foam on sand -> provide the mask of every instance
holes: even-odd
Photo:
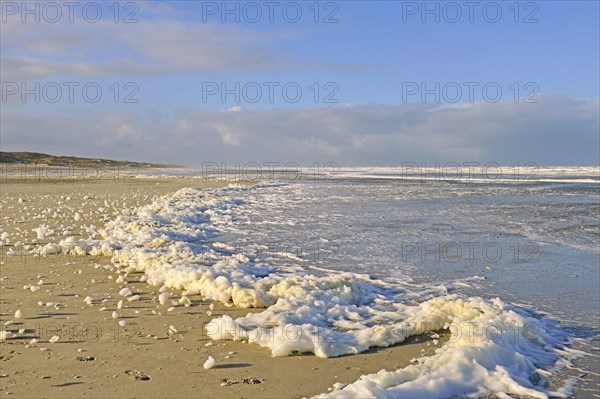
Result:
[[[233,196],[240,190],[257,190],[261,187],[209,190],[186,188],[109,222],[100,232],[102,239],[76,240],[72,236],[62,241],[56,251],[81,255],[111,255],[113,262],[126,272],[141,271],[150,285],[162,286],[159,300],[164,306],[169,297],[167,289],[184,289],[187,295],[199,294],[206,298],[231,306],[265,308],[262,312],[251,314],[234,320],[228,316],[216,317],[205,329],[212,340],[244,340],[269,348],[274,356],[285,356],[296,352],[313,353],[321,358],[360,353],[372,347],[384,347],[403,342],[407,337],[446,330],[450,337],[432,356],[416,359],[416,363],[403,369],[364,376],[354,383],[323,395],[327,397],[429,397],[474,396],[516,394],[540,397],[569,395],[569,389],[550,393],[544,385],[547,370],[558,364],[565,364],[575,353],[564,346],[567,342],[566,336],[548,320],[533,317],[526,310],[509,305],[498,299],[490,300],[447,293],[449,286],[416,285],[408,281],[385,283],[356,273],[311,274],[292,260],[285,268],[276,268],[260,262],[249,253],[241,254],[232,252],[227,244],[214,242],[224,228],[235,228],[235,210],[243,204]],[[132,291],[124,287],[119,294],[131,297]]]

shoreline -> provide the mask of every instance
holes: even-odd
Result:
[[[0,317],[3,330],[18,334],[0,343],[1,392],[19,397],[57,397],[61,396],[112,397],[150,396],[155,397],[285,397],[296,398],[324,393],[336,382],[353,383],[362,375],[377,372],[382,369],[393,370],[407,366],[411,359],[433,351],[435,346],[429,336],[416,337],[396,346],[374,349],[355,355],[324,359],[311,355],[296,355],[285,357],[271,357],[270,351],[255,344],[227,341],[208,341],[203,326],[216,316],[228,315],[234,318],[246,315],[254,309],[240,309],[202,300],[200,296],[191,296],[192,306],[158,304],[158,288],[140,281],[141,273],[129,274],[127,284],[116,284],[119,274],[108,257],[49,255],[44,257],[6,255],[2,258]],[[90,235],[81,226],[95,225],[98,229],[125,209],[131,209],[148,203],[158,195],[169,194],[183,187],[226,187],[226,182],[176,178],[145,178],[117,180],[58,179],[51,181],[2,182],[2,230],[8,234],[8,248],[19,241],[24,245],[57,242],[68,235],[84,237]],[[123,301],[123,309],[117,309],[119,290],[126,286],[141,298],[137,301]],[[32,230],[43,224],[55,232],[38,240]],[[206,371],[202,366],[209,355],[216,359],[216,366]],[[179,300],[181,292],[171,289],[171,300]],[[22,318],[14,318],[17,310],[21,311]],[[56,343],[47,342],[56,336],[60,337]],[[91,306],[83,301],[90,296]],[[118,319],[111,318],[116,310]]]

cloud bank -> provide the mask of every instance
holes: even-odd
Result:
[[[251,111],[238,108],[221,111],[208,111],[197,109],[178,110],[173,113],[109,111],[86,111],[34,116],[13,111],[4,114],[1,122],[3,149],[39,151],[153,161],[199,166],[204,162],[298,162],[303,164],[335,162],[341,165],[398,165],[404,162],[451,162],[491,161],[506,164],[514,162],[524,163],[593,165],[599,163],[600,129],[599,100],[579,100],[557,96],[543,96],[538,104],[516,104],[511,102],[462,104],[454,106],[434,104],[364,105],[344,105],[326,108],[282,109]]]

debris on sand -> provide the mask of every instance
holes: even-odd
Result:
[[[150,380],[150,377],[147,375],[139,371],[135,370],[126,370],[125,373],[133,380],[145,381]]]
[[[262,379],[256,378],[251,377],[249,378],[236,379],[224,378],[221,383],[220,386],[229,386],[242,383],[243,384],[254,385],[261,384],[266,380]]]

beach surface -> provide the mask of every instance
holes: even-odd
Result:
[[[0,394],[7,397],[183,397],[301,398],[326,392],[336,383],[352,383],[362,375],[405,367],[415,358],[431,353],[443,343],[425,336],[415,337],[399,345],[336,358],[324,358],[302,354],[285,357],[272,357],[268,349],[239,342],[210,341],[203,327],[214,317],[228,315],[234,318],[248,314],[253,309],[241,309],[207,301],[198,295],[190,297],[192,304],[187,307],[179,303],[180,293],[173,289],[168,303],[161,305],[158,300],[159,289],[144,282],[141,273],[126,276],[113,266],[108,256],[34,255],[29,251],[71,236],[81,240],[95,235],[104,224],[121,214],[185,187],[225,187],[229,182],[182,178],[143,178],[131,177],[120,179],[106,177],[102,179],[3,179],[1,193],[2,251],[0,285],[0,320],[3,339],[0,343]],[[118,293],[126,286],[140,299],[131,301]],[[209,370],[202,367],[210,355],[215,359],[215,366]]]

